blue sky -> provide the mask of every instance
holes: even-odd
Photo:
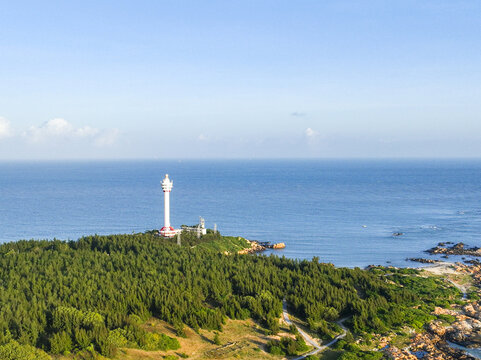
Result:
[[[0,159],[203,158],[368,157],[481,157],[481,1],[280,1],[20,1],[0,2]]]

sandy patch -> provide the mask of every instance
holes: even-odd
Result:
[[[448,263],[440,263],[432,265],[425,267],[421,269],[429,272],[435,275],[449,275],[447,274],[454,275],[461,275],[461,273],[455,270],[452,264]]]

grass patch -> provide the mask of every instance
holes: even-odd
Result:
[[[251,247],[249,242],[245,239],[241,237],[222,236],[221,238],[210,240],[212,241],[201,242],[198,246],[211,250],[219,252],[229,251],[227,252],[231,253],[236,253],[241,250]]]
[[[163,333],[169,336],[177,338],[180,344],[180,349],[167,351],[145,351],[137,349],[130,349],[124,348],[120,349],[116,358],[118,360],[162,360],[168,355],[172,355],[176,356],[180,359],[186,357],[191,360],[211,360],[214,358],[207,356],[211,351],[222,347],[214,343],[215,332],[201,329],[197,332],[186,326],[185,328],[186,338],[176,337],[175,330],[171,325],[163,321],[151,317],[143,326],[148,331]],[[267,342],[275,337],[264,335],[264,329],[260,328],[255,322],[250,319],[246,320],[232,320],[228,319],[219,335],[221,341],[223,345],[234,342],[240,343],[239,349],[234,352],[226,354],[222,359],[246,359],[259,360],[263,359],[278,360],[280,356],[274,356],[264,351],[267,350]],[[69,360],[74,358],[68,357]]]
[[[398,335],[393,338],[390,342],[390,345],[397,347],[402,349],[403,348],[411,344],[411,335],[405,334],[401,334],[403,335]]]
[[[340,356],[342,352],[340,351],[333,350],[328,348],[329,349],[324,350],[320,355],[319,360],[337,360]]]

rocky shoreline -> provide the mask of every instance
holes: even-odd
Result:
[[[433,264],[438,263],[441,261],[439,260],[428,259],[422,258],[408,258],[407,261],[417,262],[427,264]]]
[[[424,251],[431,255],[442,255],[442,257],[447,258],[451,255],[464,256],[468,256],[481,257],[481,248],[477,247],[467,247],[464,243],[460,242],[455,244],[451,242],[440,242],[437,246]],[[437,259],[415,258],[406,258],[406,262],[407,261],[417,262],[425,264],[432,264],[441,263],[442,261]],[[463,259],[466,264],[476,265],[480,265],[481,263],[478,259],[473,259],[465,260]]]
[[[467,248],[464,243],[460,242],[451,246],[446,246],[447,243],[440,243],[436,246],[430,249],[426,250],[426,252],[432,255],[439,255],[437,254],[446,255],[450,255],[473,256],[481,256],[481,248],[475,247]]]
[[[383,351],[388,358],[398,360],[415,360],[419,359],[430,360],[475,360],[476,358],[459,349],[452,347],[450,343],[458,344],[466,348],[481,348],[481,300],[472,300],[465,299],[463,303],[456,301],[447,308],[435,307],[433,315],[442,316],[451,321],[439,320],[433,320],[425,326],[425,332],[412,334],[410,345],[402,349],[392,345],[390,338],[383,338],[381,344]],[[449,282],[448,275],[463,276],[468,275],[472,280],[471,287],[474,299],[479,299],[481,295],[481,263],[475,260],[470,264],[457,263],[453,264],[445,263],[437,264],[433,267],[424,269],[427,271],[437,269],[433,273],[437,274],[439,266],[445,266],[444,276]],[[454,284],[459,288],[464,288],[466,285]],[[462,247],[458,247],[452,251],[458,252]],[[478,251],[469,248],[468,251]]]
[[[401,360],[416,360],[420,359],[429,360],[477,360],[473,357],[464,353],[464,351],[450,347],[448,343],[438,336],[428,332],[421,334],[417,334],[413,337],[411,345],[408,348],[400,349],[394,346],[386,346],[383,351],[386,356],[390,359]]]
[[[451,325],[446,326],[439,320],[435,320],[429,324],[427,330],[432,334],[441,337],[441,339],[449,341],[468,348],[476,348],[481,347],[481,303],[467,303],[462,308],[454,310],[440,308],[436,308],[434,314],[439,315],[446,315],[453,316],[456,320]]]
[[[249,242],[251,247],[238,251],[238,254],[247,254],[261,252],[266,250],[267,249],[282,249],[286,247],[287,246],[283,243],[276,243],[271,245],[270,243],[266,242],[261,243],[257,241],[253,240],[247,240],[245,241]]]

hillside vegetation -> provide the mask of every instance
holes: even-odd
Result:
[[[283,298],[290,304],[291,310],[323,338],[331,338],[338,330],[334,320],[350,315],[348,324],[354,333],[381,332],[407,324],[416,327],[423,325],[434,305],[460,295],[456,289],[447,287],[438,280],[413,277],[399,271],[378,268],[370,271],[358,269],[336,268],[315,258],[311,262],[261,255],[224,255],[223,251],[235,249],[242,244],[242,240],[209,233],[198,240],[194,235],[183,234],[182,246],[176,245],[175,240],[161,239],[151,232],[141,234],[101,236],[88,236],[75,241],[20,241],[0,245],[0,359],[48,359],[50,354],[68,354],[84,350],[114,358],[118,348],[134,348],[146,350],[178,349],[179,343],[176,338],[146,331],[141,325],[151,317],[171,323],[179,336],[184,336],[184,324],[194,329],[222,330],[226,318],[237,319],[253,318],[270,333],[278,333]],[[20,352],[24,357],[14,357]]]

